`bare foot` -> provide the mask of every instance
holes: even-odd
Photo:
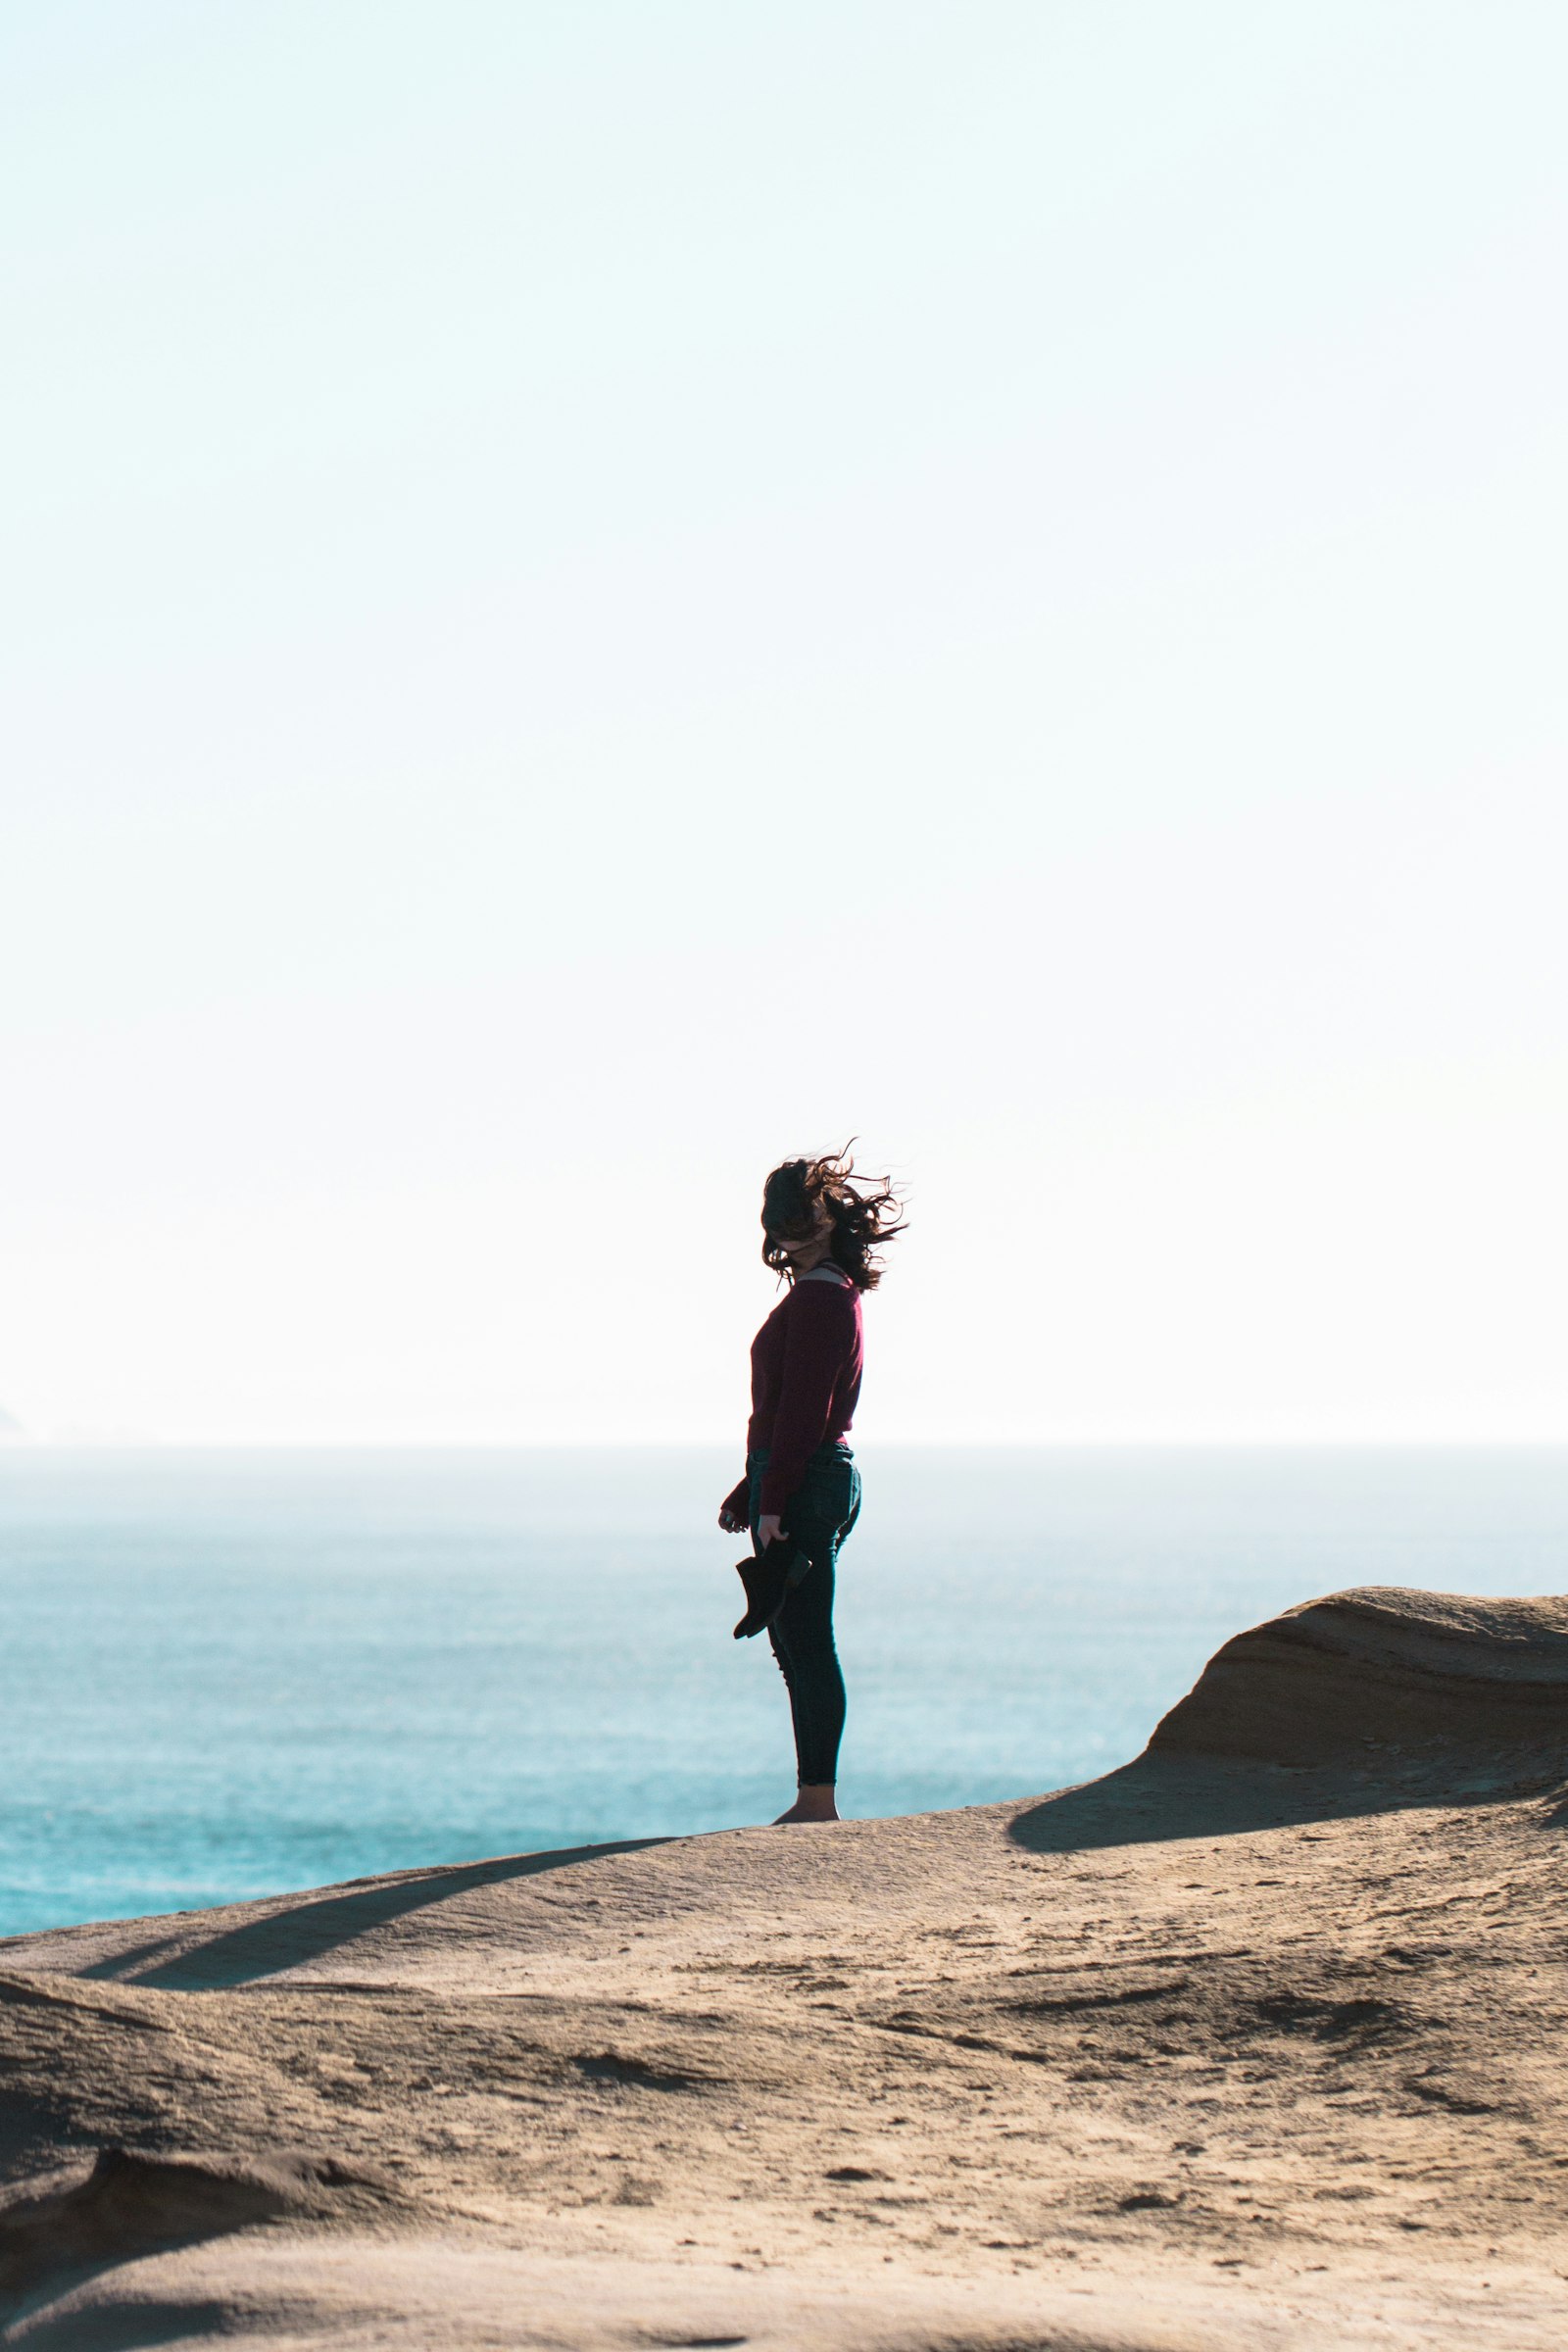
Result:
[[[775,1820],[774,1826],[835,1822],[840,1819],[836,1806],[834,1785],[821,1785],[801,1788],[795,1804]]]

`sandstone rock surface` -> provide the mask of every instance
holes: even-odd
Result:
[[[1568,1598],[1477,1598],[1397,1589],[1364,1589],[1308,1602],[1225,1643],[1190,1693],[1159,1723],[1150,1743],[1155,1750],[1230,1756],[1288,1765],[1363,1762],[1366,1754],[1423,1748],[1488,1752],[1562,1744],[1568,1730]]]
[[[80,2352],[152,2344],[404,2348],[729,2346],[1102,2352],[1558,2350],[1568,2339],[1567,1603],[1357,1592],[1314,1602],[1227,1644],[1137,1761],[1090,1786],[1020,1803],[820,1830],[770,1830],[450,1865],[198,1914],[58,1932],[0,1944],[0,2343]]]

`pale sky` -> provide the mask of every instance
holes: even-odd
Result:
[[[774,1292],[757,1256],[760,1180],[775,1158],[859,1137],[909,1187],[912,1228],[868,1316],[865,1440],[1568,1439],[1565,820],[1567,13],[1556,0],[66,0],[6,13],[0,79],[6,488],[0,1401],[32,1432],[182,1440],[740,1441],[749,1336]]]

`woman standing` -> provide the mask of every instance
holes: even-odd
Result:
[[[855,1184],[853,1160],[843,1153],[780,1164],[765,1180],[761,1216],[764,1263],[788,1280],[789,1290],[761,1326],[752,1346],[752,1405],[745,1475],[720,1505],[719,1526],[732,1534],[750,1528],[757,1562],[780,1567],[765,1592],[748,1577],[749,1612],[736,1634],[766,1630],[788,1690],[797,1750],[799,1791],[796,1803],[778,1819],[785,1824],[834,1821],[838,1753],[846,1712],[844,1684],[832,1634],[836,1556],[859,1513],[861,1483],[847,1438],[858,1397],[862,1363],[861,1293],[878,1285],[877,1249],[904,1228],[892,1190]]]

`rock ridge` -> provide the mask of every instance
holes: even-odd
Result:
[[[1365,1764],[1369,1750],[1562,1750],[1568,1762],[1568,1596],[1477,1597],[1399,1588],[1357,1588],[1312,1599],[1235,1637],[1216,1652],[1191,1692],[1165,1715],[1151,1738],[1149,1749],[1298,1766]]]

